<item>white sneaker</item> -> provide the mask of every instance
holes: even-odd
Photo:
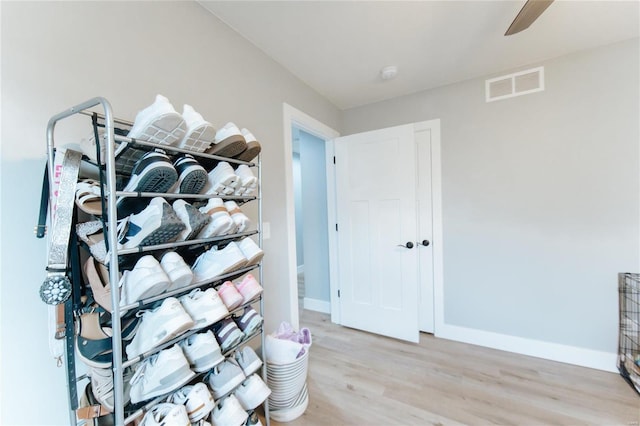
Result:
[[[256,372],[263,364],[262,360],[258,356],[253,349],[249,346],[245,346],[240,350],[234,351],[234,358],[240,367],[242,368],[243,372],[247,377]]]
[[[189,418],[185,406],[180,404],[166,403],[159,403],[154,406],[146,413],[139,426],[189,426]]]
[[[208,187],[205,193],[210,194],[229,195],[233,194],[238,183],[238,177],[228,162],[222,161],[208,173]]]
[[[212,413],[211,418],[213,424],[217,426],[242,426],[249,416],[247,412],[243,410],[242,406],[234,395],[230,395],[223,400],[217,403]]]
[[[129,216],[127,226],[121,232],[119,236],[119,242],[123,248],[133,248],[141,246],[160,244],[167,243],[175,240],[180,232],[184,230],[185,226],[168,203],[162,197],[155,197],[150,201],[148,206],[140,213]]]
[[[173,106],[165,96],[157,95],[154,103],[141,111],[137,114],[133,125],[127,136],[133,138],[165,145],[174,145],[185,136],[186,126],[183,117],[175,111]]]
[[[135,404],[175,390],[189,382],[196,374],[189,369],[189,364],[182,351],[179,346],[175,345],[170,348],[161,351],[142,361],[138,366],[131,380],[131,402]]]
[[[216,365],[224,361],[224,356],[222,355],[220,347],[211,330],[205,332],[194,334],[179,342],[179,344],[188,360],[192,369],[196,372],[204,372],[211,369]]]
[[[193,107],[184,103],[182,116],[186,123],[186,133],[184,137],[180,142],[178,146],[181,148],[191,150],[197,152],[203,152],[208,149],[215,139],[216,131],[212,124],[205,120],[202,115],[195,111]]]
[[[210,198],[207,205],[200,208],[200,212],[207,215],[210,219],[207,225],[202,228],[198,235],[198,238],[207,238],[230,234],[235,231],[236,225],[225,206],[224,201],[220,198]]]
[[[238,365],[228,359],[214,367],[208,375],[207,379],[212,390],[215,398],[219,398],[231,392],[244,381],[246,377]]]
[[[238,155],[233,157],[239,160],[244,161],[251,162],[254,158],[258,156],[261,151],[261,146],[255,137],[251,132],[245,128],[241,129],[241,133],[245,139],[246,143],[246,149]]]
[[[128,305],[152,296],[159,295],[168,289],[171,284],[171,281],[157,260],[152,255],[145,255],[139,259],[132,270],[123,272],[122,276],[119,282],[120,292],[121,297],[120,304],[122,306]]]
[[[210,221],[210,217],[188,203],[185,200],[179,199],[173,202],[173,208],[176,214],[185,226],[184,230],[178,234],[176,241],[183,241],[195,239],[202,230]]]
[[[245,410],[253,410],[265,401],[271,393],[271,391],[264,382],[257,374],[254,374],[249,377],[236,389],[234,393],[240,403]]]
[[[228,122],[220,129],[216,132],[214,144],[218,144],[224,142],[230,139],[236,139],[240,137],[244,140],[244,137],[238,127],[232,122]]]
[[[114,412],[113,377],[111,368],[103,368],[89,367],[89,374],[91,382],[91,389],[95,399],[102,405],[107,408],[110,412]],[[132,368],[125,368],[123,377],[124,381],[123,398],[123,402],[126,406],[130,399],[130,390],[129,381],[133,373]]]
[[[163,301],[161,305],[152,310],[140,311],[137,313],[143,317],[136,333],[130,344],[126,346],[126,352],[129,359],[144,353],[174,338],[193,327],[194,322],[177,299],[173,297],[168,297]]]
[[[251,225],[249,218],[243,213],[235,201],[230,200],[225,202],[224,201],[224,205],[235,224],[235,228],[234,233],[241,233],[247,230]]]
[[[215,403],[210,391],[204,383],[200,382],[192,386],[186,386],[175,392],[167,398],[167,402],[185,406],[189,421],[192,422],[196,422],[204,418],[213,410]]]
[[[254,410],[249,416],[244,425],[245,426],[263,426],[263,425],[257,413]]]
[[[196,260],[192,268],[196,281],[204,281],[215,277],[238,269],[246,265],[247,260],[238,246],[235,242],[230,242],[226,247],[220,250],[214,247],[200,255]]]
[[[244,256],[247,260],[246,266],[254,265],[258,263],[262,260],[264,253],[262,249],[254,242],[254,240],[248,237],[244,237],[238,244],[238,248],[239,247]]]
[[[180,302],[186,311],[194,321],[194,323],[191,329],[199,329],[210,325],[230,314],[215,289],[209,288],[204,292],[200,288],[196,288],[189,293],[179,298]]]
[[[171,284],[167,290],[172,290],[187,286],[193,281],[193,273],[182,257],[177,253],[173,251],[163,254],[160,264],[162,268],[169,278],[171,282]]]
[[[235,169],[235,173],[238,177],[239,183],[236,188],[235,195],[238,196],[248,196],[252,195],[256,188],[258,184],[258,180],[253,174],[250,167],[246,165],[242,164]]]

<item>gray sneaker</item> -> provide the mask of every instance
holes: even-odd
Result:
[[[225,360],[224,362],[214,367],[208,375],[208,381],[213,393],[214,398],[218,399],[229,393],[244,381],[246,377],[240,367],[234,362],[230,360]]]

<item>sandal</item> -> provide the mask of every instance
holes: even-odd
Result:
[[[75,197],[77,206],[84,212],[89,214],[98,216],[102,215],[102,198],[100,184],[96,181],[92,179],[85,179],[77,183]]]
[[[104,240],[103,225],[101,221],[97,220],[93,221],[80,223],[76,224],[76,232],[81,241],[87,244],[93,257],[101,263],[108,264],[108,259],[105,241]]]
[[[112,312],[111,288],[109,278],[109,272],[106,266],[94,259],[91,255],[84,264],[84,268],[85,278],[88,282],[91,288],[94,301],[97,303],[108,312]]]
[[[111,367],[112,361],[112,340],[111,317],[110,313],[95,305],[90,308],[76,319],[76,346],[79,358],[86,364],[91,367],[100,368],[107,368]],[[141,319],[136,316],[122,320],[122,326],[121,333],[122,339],[126,341],[131,340],[135,335]]]
[[[99,368],[110,368],[112,361],[112,331],[110,327],[103,326],[101,322],[106,320],[105,317],[106,312],[93,311],[81,315],[77,321],[77,325],[76,346],[79,358],[89,366]]]

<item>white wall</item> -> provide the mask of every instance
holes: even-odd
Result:
[[[289,283],[282,279],[287,276],[285,205],[282,103],[287,102],[335,128],[339,128],[340,113],[336,108],[194,2],[112,2],[1,2],[2,104],[1,214],[2,288],[0,319],[2,330],[2,415],[0,423],[8,425],[68,425],[63,369],[55,367],[47,346],[47,307],[39,300],[38,289],[44,276],[45,242],[35,238],[32,231],[37,218],[42,170],[45,160],[45,128],[50,116],[95,96],[103,96],[110,100],[117,116],[132,120],[136,112],[152,102],[156,93],[165,94],[180,111],[183,103],[189,103],[218,127],[229,121],[248,128],[260,139],[263,149],[264,220],[271,222],[271,238],[265,241],[265,277],[266,329],[272,329],[288,315]],[[59,125],[57,134],[59,143],[72,141],[81,127]]]
[[[484,79],[476,79],[343,112],[343,134],[437,118],[441,118],[444,245],[444,308],[446,324],[611,353],[617,352],[617,272],[639,270],[639,193],[639,45],[636,39],[536,64],[545,66],[546,91],[493,103],[484,102]]]
[[[326,196],[327,191],[325,155],[325,142],[321,139],[301,130],[300,135],[300,153],[301,171],[304,238],[305,268],[305,298],[322,301],[329,302],[329,269]]]
[[[294,199],[295,213],[296,253],[296,265],[299,267],[304,265],[304,227],[303,225],[304,221],[302,199],[302,180],[301,173],[300,154],[293,152],[293,177]]]

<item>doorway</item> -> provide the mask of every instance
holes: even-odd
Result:
[[[296,125],[292,125],[292,134],[294,203],[295,207],[296,260],[299,309],[306,309],[326,313],[330,313],[329,268],[329,251],[327,225],[328,221],[327,204],[327,174],[325,162],[326,154],[326,141],[302,129]]]
[[[415,325],[416,330],[431,332],[437,335],[444,322],[443,258],[440,126],[439,119],[412,124],[415,153],[425,161],[430,163],[430,172],[417,172],[412,179],[417,190],[414,200],[418,211],[423,215],[424,209],[431,210],[428,220],[416,220],[415,235],[405,238],[417,246],[415,250],[408,250],[418,255],[419,275],[424,278],[430,276],[430,289],[423,278],[411,292],[420,313],[417,321],[414,317],[410,322]],[[296,245],[293,173],[293,128],[297,127],[325,141],[325,166],[327,171],[327,226],[329,249],[329,288],[331,304],[331,321],[335,323],[345,325],[341,315],[341,292],[339,275],[341,263],[345,263],[347,253],[343,247],[339,263],[338,224],[338,214],[336,192],[336,139],[339,133],[304,113],[284,103],[283,110],[287,228],[291,231],[287,234],[288,248],[287,253],[289,266],[288,270],[290,321],[294,327],[299,327],[298,274],[296,258]],[[431,195],[430,200],[419,196],[421,189],[431,181]],[[430,305],[428,310],[422,308],[426,305]],[[430,230],[431,238],[427,238]],[[422,225],[431,224],[426,228]]]
[[[294,179],[294,129],[298,129],[322,141],[324,145],[325,156],[324,160],[316,155],[315,159],[326,171],[333,162],[333,139],[339,136],[338,132],[303,112],[285,103],[283,103],[283,122],[284,138],[286,206],[287,238],[287,247],[288,269],[286,278],[289,284],[289,321],[294,328],[299,328],[299,311],[304,305],[304,297],[301,306],[298,295],[298,276],[296,231],[296,225]],[[332,174],[326,173],[326,193],[314,195],[326,199],[327,215],[327,223],[322,228],[327,234],[328,247],[335,247],[335,237],[329,230],[331,224],[335,224],[335,215],[334,178]],[[337,256],[336,251],[327,249],[329,266],[329,295],[337,294],[335,271]],[[340,322],[334,303],[330,304],[332,322]],[[326,305],[322,304],[322,308],[326,310]],[[305,294],[308,299],[312,299],[309,295]],[[309,276],[308,272],[305,277]],[[313,305],[313,301],[309,302]]]

